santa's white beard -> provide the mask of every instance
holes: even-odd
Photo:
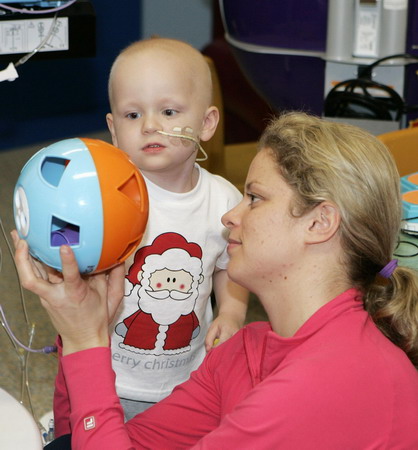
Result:
[[[178,320],[181,315],[188,315],[193,311],[198,294],[198,292],[193,292],[189,298],[185,300],[174,300],[170,297],[156,300],[148,295],[144,286],[142,286],[138,292],[139,300],[138,305],[142,311],[151,314],[154,321],[161,325],[170,325]]]

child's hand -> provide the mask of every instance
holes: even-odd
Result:
[[[217,345],[218,345],[224,342],[237,332],[241,328],[243,324],[238,322],[236,318],[231,317],[230,315],[224,314],[220,314],[212,323],[209,328],[205,341],[205,347],[207,352]]]

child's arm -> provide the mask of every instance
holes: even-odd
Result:
[[[209,351],[214,345],[216,339],[218,344],[225,341],[238,331],[244,325],[249,297],[248,291],[230,280],[226,270],[219,270],[214,273],[213,282],[213,287],[218,310],[218,314],[209,328],[205,341],[206,350]]]

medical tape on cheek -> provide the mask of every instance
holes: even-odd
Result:
[[[203,153],[204,157],[202,158],[196,158],[196,162],[204,161],[208,159],[208,155],[202,147],[198,139],[193,136],[193,129],[189,127],[184,127],[183,129],[179,127],[174,127],[172,133],[159,130],[155,131],[158,133],[165,136],[183,139],[193,142],[202,153]]]

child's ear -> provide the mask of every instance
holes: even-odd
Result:
[[[339,228],[341,220],[340,212],[337,206],[330,202],[324,201],[315,207],[311,212],[307,214],[306,242],[309,244],[314,244],[329,241],[337,232]]]
[[[108,128],[111,134],[112,140],[113,145],[117,147],[118,146],[117,142],[117,138],[115,132],[113,120],[113,117],[111,113],[107,113],[109,114],[106,114],[106,120]]]
[[[219,121],[219,117],[220,117],[218,108],[215,106],[210,106],[206,111],[202,129],[200,135],[200,140],[204,141],[208,141],[214,134],[216,130]]]

